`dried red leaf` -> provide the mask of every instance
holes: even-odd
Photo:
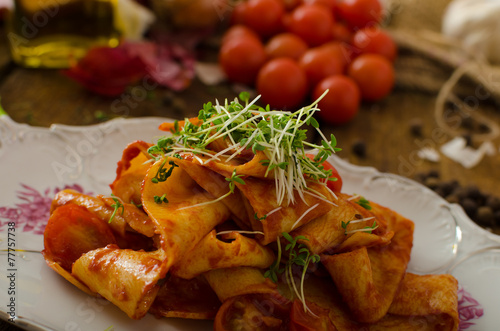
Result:
[[[159,44],[148,41],[143,42],[125,43],[116,48],[99,47],[91,49],[83,59],[69,69],[62,72],[81,84],[89,90],[102,95],[111,96],[116,96],[124,92],[129,85],[140,80],[147,75],[158,84],[179,92],[188,87],[195,75],[195,58],[192,49],[174,42],[163,43]]]
[[[138,56],[131,55],[125,47],[110,48],[106,47],[98,47],[92,49],[75,65],[68,69],[63,71],[64,74],[78,82],[89,90],[102,95],[109,96],[116,96],[124,92],[127,86],[141,79],[147,72],[146,65],[142,59]]]

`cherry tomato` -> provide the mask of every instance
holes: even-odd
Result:
[[[239,24],[232,26],[226,31],[222,37],[221,44],[222,45],[223,45],[234,38],[234,39],[247,38],[252,38],[258,41],[260,40],[260,38],[253,30],[246,26]]]
[[[326,42],[332,39],[332,32],[334,21],[333,15],[329,9],[322,5],[314,4],[309,5],[305,4],[298,7],[294,10],[291,13],[286,24],[288,30],[293,33],[299,36],[311,46],[317,46]]]
[[[303,0],[303,3],[306,4],[316,4],[325,6],[333,12],[335,8],[336,4],[336,0]]]
[[[266,52],[269,58],[288,57],[297,60],[308,50],[308,46],[301,38],[294,34],[290,33],[282,33],[277,35],[276,35],[269,40],[265,46]]]
[[[282,19],[285,12],[284,3],[279,0],[248,0],[243,13],[243,22],[258,34],[264,37],[268,37],[277,33],[283,28]]]
[[[333,75],[342,74],[344,70],[344,62],[339,53],[335,52],[328,48],[324,47],[317,47],[309,49],[300,59],[299,63],[306,73],[310,89],[314,88],[319,81],[328,76]]]
[[[281,109],[292,109],[301,105],[307,93],[307,78],[303,69],[299,66],[297,62],[289,58],[277,58],[271,60],[264,65],[259,72],[256,85],[258,93],[261,94],[263,102],[268,103],[271,107]]]
[[[388,95],[391,91],[395,82],[395,73],[392,63],[384,57],[378,54],[367,54],[369,53],[361,55],[355,59],[353,61],[348,68],[348,76],[352,77],[356,82],[360,89],[362,99],[369,101],[377,101]]]
[[[361,98],[359,89],[356,83],[352,78],[342,75],[337,75],[335,76],[330,76],[322,80],[315,88],[313,92],[313,96],[314,100],[318,99],[326,90],[329,90],[327,94],[322,98],[318,105],[321,110],[316,115],[327,123],[335,125],[342,125],[352,120],[357,115],[359,108]]]
[[[214,331],[251,330],[259,331],[270,330],[280,330],[279,325],[284,325],[284,321],[288,319],[290,309],[290,305],[287,300],[274,294],[257,294],[238,295],[225,300],[219,309],[214,320]]]
[[[344,69],[348,67],[347,66],[352,60],[353,59],[352,54],[353,53],[351,49],[352,47],[348,44],[344,42],[336,41],[332,41],[324,44],[319,47],[324,48],[325,48],[329,50],[335,58],[341,60]]]
[[[332,179],[336,178],[336,180],[329,180],[327,183],[328,188],[334,192],[341,192],[342,186],[343,186],[343,182],[341,177],[335,167],[331,165],[328,161],[324,161],[322,165],[326,170],[332,170],[332,174],[330,178]],[[306,154],[307,158],[308,157],[312,160],[314,160],[314,155],[310,154]]]
[[[347,43],[351,43],[352,41],[352,37],[353,37],[352,33],[347,27],[344,23],[339,22],[335,22],[333,26],[332,33],[332,35],[334,40],[343,42]]]
[[[233,38],[222,45],[219,54],[219,62],[228,79],[234,82],[246,84],[253,84],[259,70],[266,61],[267,58],[263,44],[258,40],[248,37]]]
[[[290,316],[291,321],[289,328],[290,331],[337,331],[337,329],[332,323],[329,316],[329,310],[321,307],[311,302],[306,302],[307,306],[314,314],[313,315],[305,311],[302,302],[296,299],[295,299],[292,305]]]
[[[246,10],[246,2],[242,1],[237,4],[233,9],[230,16],[230,25],[233,25],[244,24],[244,14]]]
[[[281,0],[284,4],[286,12],[287,11],[291,11],[294,9],[298,6],[302,4],[302,0]]]
[[[381,22],[382,18],[382,7],[379,0],[340,0],[337,4],[337,12],[340,19],[344,20],[351,29],[355,30],[369,26],[374,26]]]
[[[397,48],[396,44],[393,40],[388,33],[377,27],[373,27],[369,28],[364,28],[359,30],[354,34],[352,44],[361,54],[368,53],[372,53],[379,54],[385,57],[392,62],[396,59],[397,53]]]
[[[116,244],[115,238],[110,228],[105,221],[100,219],[84,207],[73,204],[67,204],[58,208],[51,214],[44,232],[44,254],[52,257],[54,261],[61,265],[65,270],[70,271],[74,262],[82,255],[92,250],[106,246],[109,244]]]

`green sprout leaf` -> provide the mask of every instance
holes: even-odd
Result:
[[[115,203],[110,206],[114,208],[114,210],[108,222],[109,223],[111,223],[116,215],[116,214],[120,208],[121,210],[121,215],[123,215],[124,211],[124,206],[120,199],[111,194],[112,198],[112,199],[114,202]]]
[[[258,217],[258,215],[256,212],[254,215],[254,219],[260,221],[265,220],[267,217],[267,215],[261,216],[263,217]]]
[[[175,167],[179,166],[172,161],[169,161],[170,168],[168,170],[164,168],[167,160],[166,157],[160,166],[154,178],[151,179],[152,182],[155,183],[163,182],[170,177]]]
[[[279,206],[284,203],[293,204],[298,197],[303,198],[304,192],[309,190],[309,182],[315,181],[324,186],[331,175],[331,171],[326,170],[321,165],[328,157],[341,150],[337,146],[337,140],[331,134],[331,140],[327,139],[319,129],[319,124],[313,115],[318,111],[317,100],[310,105],[293,112],[278,110],[272,110],[269,105],[262,107],[256,105],[258,98],[250,100],[250,93],[242,92],[233,100],[226,100],[222,103],[205,103],[198,113],[198,118],[200,122],[195,125],[186,119],[182,122],[175,122],[170,136],[159,139],[157,143],[148,150],[151,156],[157,160],[180,153],[191,153],[195,156],[203,157],[203,162],[209,162],[220,158],[221,154],[210,150],[209,145],[216,141],[221,141],[227,144],[227,148],[223,152],[226,162],[239,157],[245,149],[254,153],[261,152],[265,155],[265,160],[261,164],[267,167],[266,175],[272,172],[276,185],[276,201]],[[321,143],[317,144],[308,142],[307,128],[312,128],[318,132]],[[307,149],[317,149],[318,157],[313,161],[308,161],[305,154]],[[153,181],[158,182],[168,173],[162,168]],[[298,196],[295,192],[302,192]]]
[[[298,240],[308,241],[307,237],[301,236],[292,237],[289,233],[283,232],[282,235],[284,239],[288,242],[284,249],[288,254],[288,258],[284,264],[283,268],[279,267],[281,260],[281,244],[279,238],[277,239],[278,249],[278,257],[270,267],[263,275],[276,283],[278,279],[278,275],[284,273],[291,291],[303,303],[304,311],[308,310],[306,303],[304,292],[304,282],[309,265],[312,263],[318,263],[321,257],[317,254],[312,254],[307,246],[302,243],[298,244]],[[300,281],[298,285],[296,283],[293,276],[293,266],[298,266],[302,268]]]
[[[371,210],[372,208],[369,201],[363,197],[359,197],[361,198],[355,202],[364,208],[368,210]]]
[[[168,203],[168,199],[166,198],[166,194],[163,194],[161,197],[156,195],[154,197],[154,201],[158,204],[164,203]]]

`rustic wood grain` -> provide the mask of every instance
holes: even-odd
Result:
[[[500,195],[500,154],[498,150],[500,143],[498,137],[494,142],[497,152],[495,156],[486,156],[478,166],[468,169],[443,156],[437,164],[417,158],[415,153],[424,146],[436,148],[452,137],[445,135],[436,135],[440,130],[433,116],[436,98],[435,94],[411,89],[406,85],[397,87],[392,94],[381,102],[369,104],[363,104],[357,117],[350,123],[341,127],[322,125],[322,130],[327,134],[333,133],[337,138],[343,151],[337,155],[356,165],[373,167],[383,172],[388,172],[411,178],[420,173],[434,170],[440,173],[443,180],[457,180],[463,185],[476,185],[480,190],[491,194]],[[144,85],[138,84],[133,86],[122,95],[116,98],[104,98],[88,92],[57,70],[47,70],[25,69],[13,65],[9,59],[5,39],[0,40],[0,94],[2,106],[14,121],[31,125],[47,127],[54,123],[73,125],[88,125],[119,116],[131,117],[158,116],[178,119],[195,116],[204,102],[232,98],[237,94],[231,86],[225,84],[215,87],[208,87],[195,80],[187,90],[177,93],[159,87],[149,90],[144,95]],[[491,120],[500,123],[500,111],[493,100],[483,100],[479,110],[486,113]],[[411,135],[410,123],[418,119],[422,125],[422,137]],[[361,157],[352,151],[353,144],[360,141],[366,145],[366,157]],[[20,330],[14,326],[0,321],[0,331]],[[401,8],[401,15],[411,12],[407,6]],[[402,16],[394,18],[395,23],[402,22]],[[440,27],[435,24],[431,27],[436,30]],[[441,71],[439,81],[443,80]]]
[[[345,126],[333,127],[323,124],[322,129],[326,134],[334,133],[343,149],[338,155],[354,164],[374,167],[381,171],[412,177],[418,173],[432,169],[440,172],[444,180],[456,179],[465,185],[474,184],[487,193],[498,193],[500,159],[499,155],[485,157],[477,167],[469,170],[443,156],[438,164],[416,158],[416,152],[424,146],[437,148],[452,137],[440,134],[437,140],[435,136],[439,130],[433,117],[435,95],[397,89],[392,94],[381,102],[369,104],[363,104],[356,119]],[[47,127],[54,123],[73,125],[87,125],[118,116],[130,117],[157,116],[179,119],[195,116],[204,102],[232,98],[237,94],[227,85],[207,87],[195,79],[191,87],[180,93],[175,93],[162,88],[156,88],[148,92],[147,97],[142,93],[134,93],[134,89],[140,89],[142,85],[136,85],[117,98],[105,98],[86,91],[80,86],[56,70],[44,70],[26,69],[15,67],[0,85],[0,94],[3,107],[12,119],[18,122]],[[366,142],[367,154],[365,158],[358,157],[351,150],[352,144],[359,140]],[[410,122],[415,119],[422,121],[423,137],[412,136],[410,132]],[[500,112],[491,110],[488,116],[500,124]],[[500,141],[493,142],[498,146]]]

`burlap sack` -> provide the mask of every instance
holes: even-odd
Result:
[[[461,112],[467,112],[466,116],[474,121],[481,128],[480,132],[470,132],[475,141],[493,140],[500,135],[500,129],[496,121],[482,111],[475,111],[477,102],[486,100],[497,108],[500,103],[500,67],[491,64],[475,55],[470,54],[461,47],[460,41],[448,39],[441,34],[441,26],[443,15],[451,0],[383,0],[385,8],[385,20],[384,25],[390,32],[399,47],[399,58],[395,64],[397,72],[397,84],[399,88],[422,91],[436,96],[436,103],[434,114],[437,124],[453,136],[460,135],[464,131],[449,127],[443,117],[446,108],[450,108],[450,104]],[[466,111],[471,107],[474,102],[474,111]]]

